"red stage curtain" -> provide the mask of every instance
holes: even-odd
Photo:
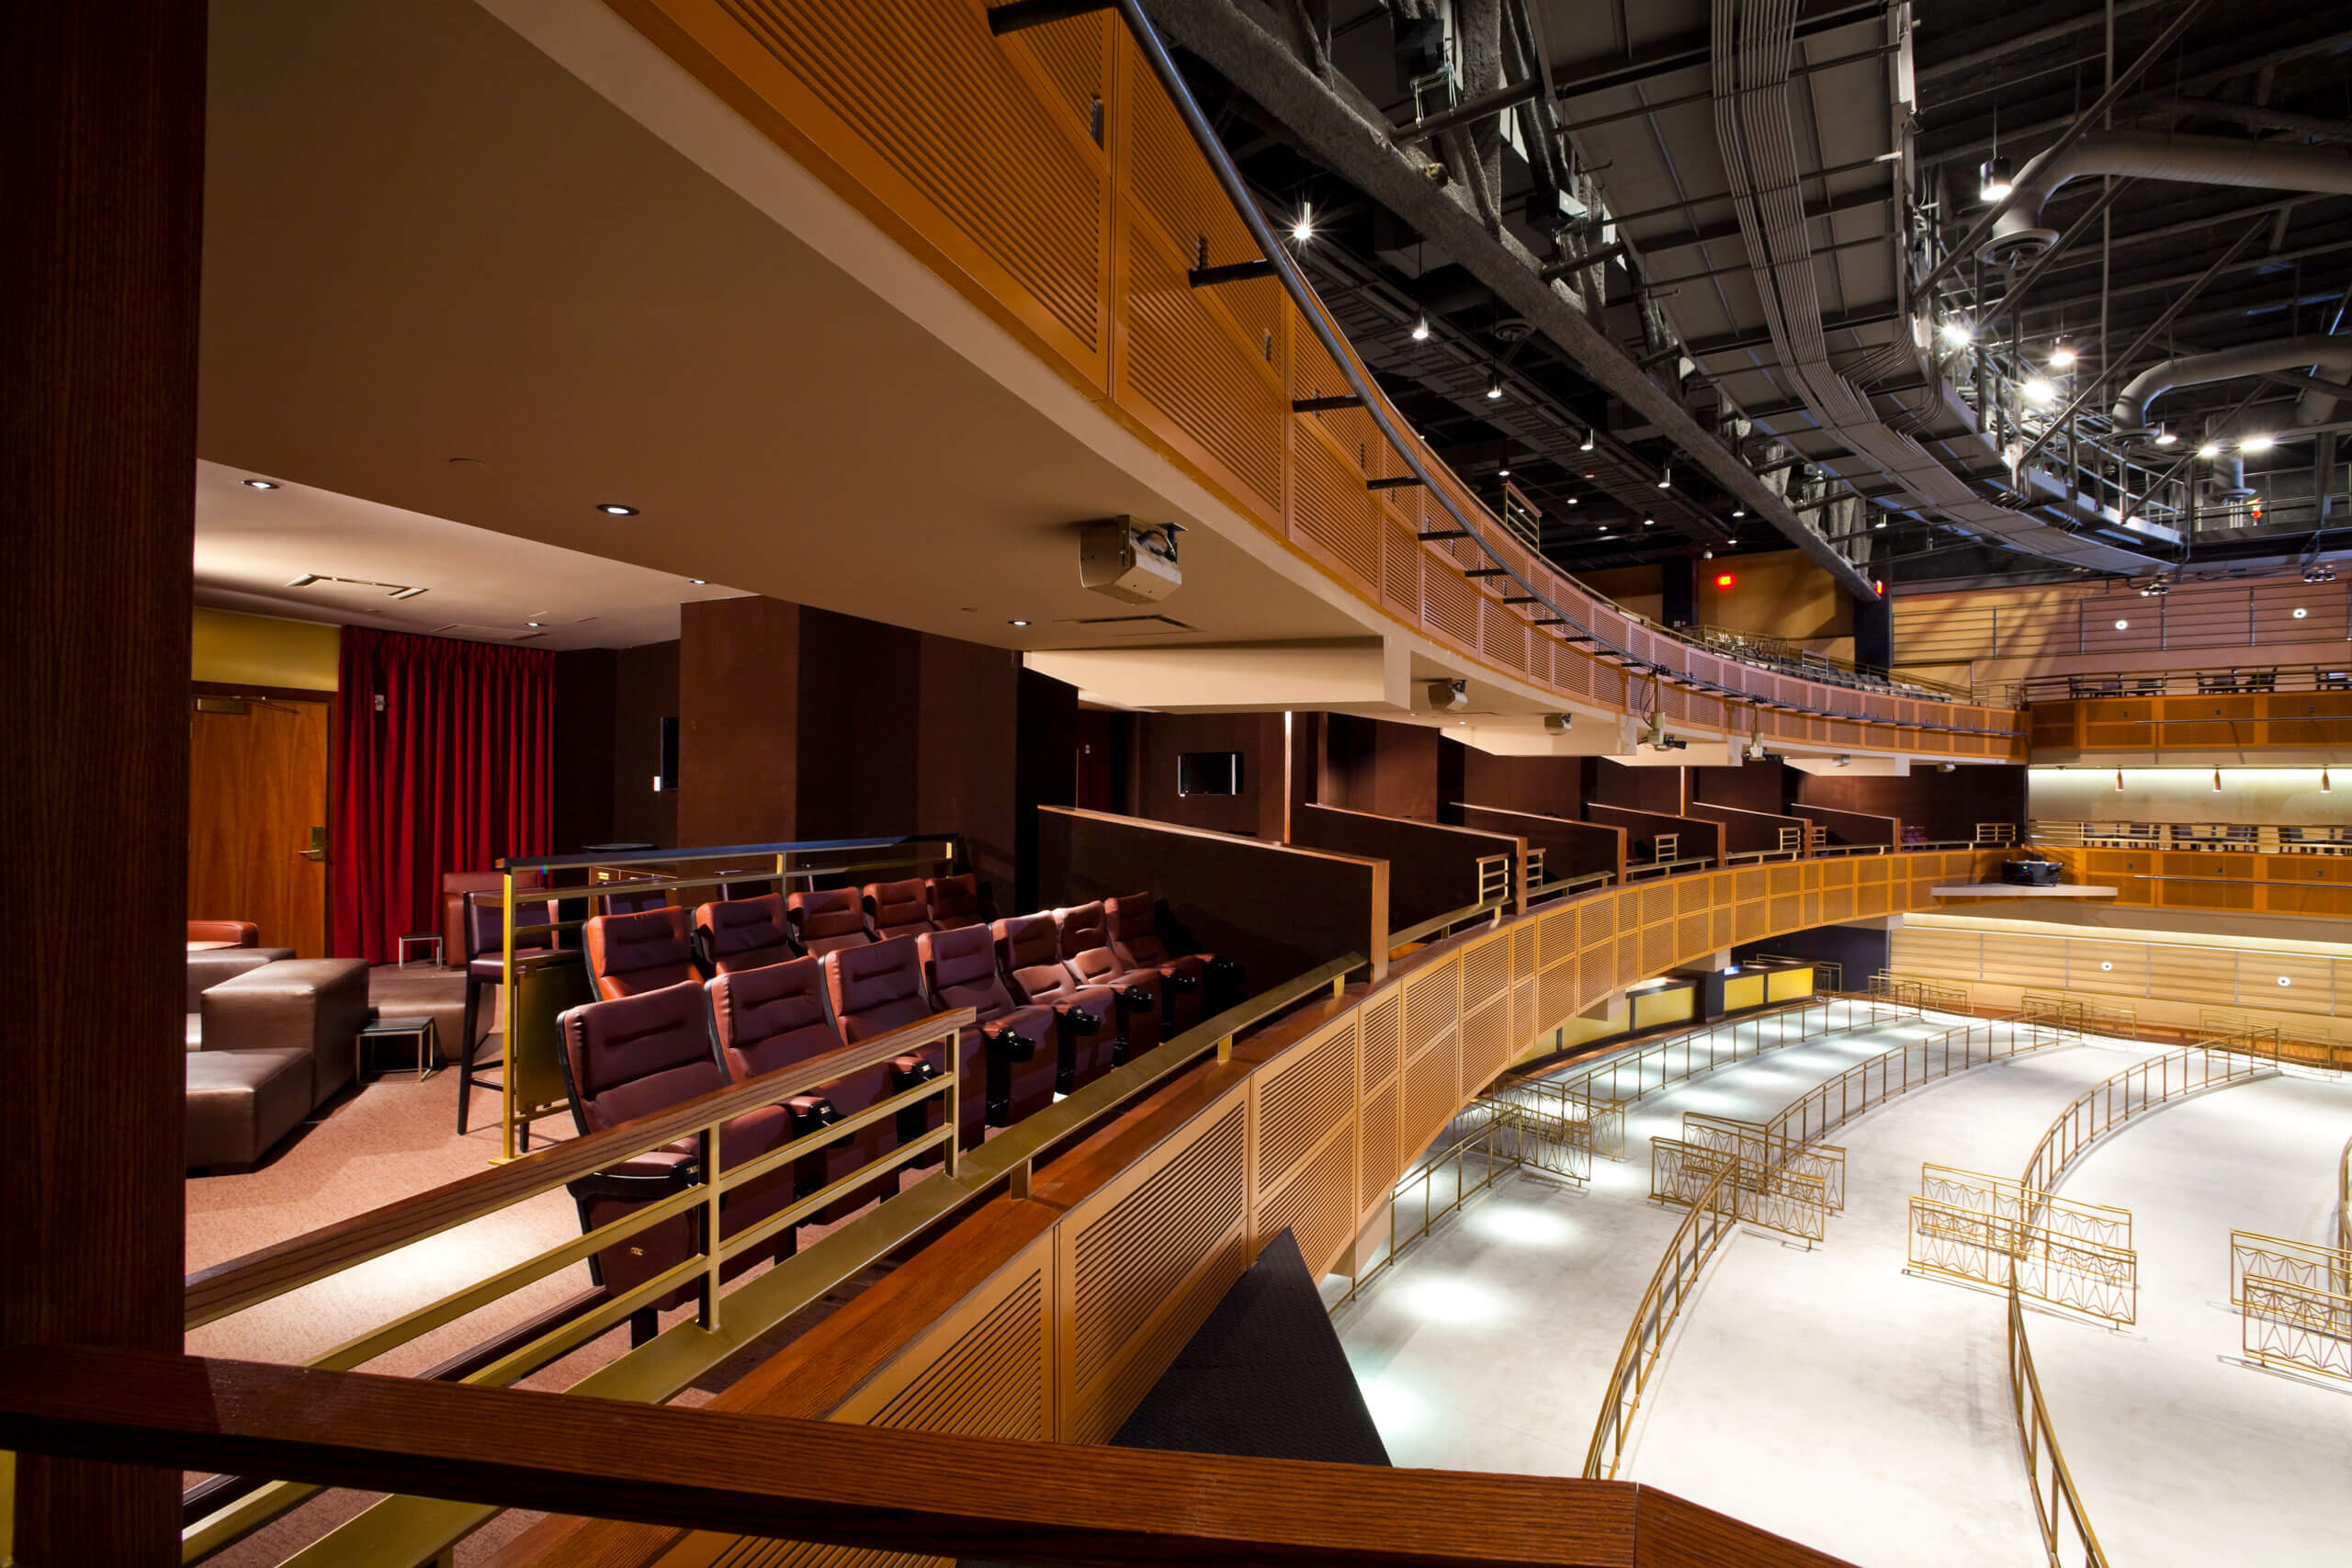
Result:
[[[400,935],[439,930],[439,883],[443,872],[487,869],[502,857],[546,854],[551,839],[553,653],[345,626],[342,635],[335,741],[335,803],[331,837],[334,952],[379,963],[393,961]]]

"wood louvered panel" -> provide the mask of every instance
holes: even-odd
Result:
[[[1849,858],[1840,858],[1818,865],[1819,886],[1825,889],[1849,886],[1854,884],[1856,862]]]
[[[1179,1150],[1124,1176],[1056,1229],[1067,1308],[1063,1363],[1066,1420],[1102,1403],[1107,1379],[1163,1307],[1177,1300],[1229,1243],[1238,1249],[1245,1212],[1246,1107],[1237,1094],[1220,1113]],[[1177,1346],[1197,1322],[1196,1317],[1175,1337]]]
[[[1613,897],[1602,896],[1589,898],[1581,905],[1577,913],[1579,946],[1589,946],[1605,941],[1615,934],[1615,901]]]
[[[1803,897],[1803,925],[1809,927],[1823,924],[1823,896],[1817,892],[1808,891]]]
[[[1615,987],[1622,987],[1645,977],[1642,964],[1641,936],[1636,932],[1621,936],[1615,940]]]
[[[1074,124],[1090,134],[1093,106],[1104,96],[1112,20],[1106,15],[1082,17],[1070,27],[1028,29],[1007,40],[1009,44],[1029,51],[1055,90],[1057,98]],[[1162,95],[1151,95],[1154,107],[1172,117],[1174,106]],[[1193,161],[1206,174],[1205,163],[1196,158]]]
[[[1528,664],[1527,647],[1528,635],[1525,623],[1508,607],[1489,599],[1483,606],[1480,649],[1488,659],[1516,671],[1525,671]]]
[[[1445,570],[1443,561],[1433,558],[1427,562],[1423,576],[1423,620],[1426,626],[1447,637],[1463,649],[1473,649],[1476,645],[1479,597],[1472,584],[1456,570]]]
[[[2064,987],[2066,974],[2065,949],[2064,940],[1988,934],[1983,940],[1983,978],[2002,984],[2046,987]]]
[[[1351,1111],[1356,1093],[1356,1019],[1351,1015],[1328,1026],[1319,1037],[1292,1051],[1252,1080],[1258,1105],[1255,1189],[1261,1195],[1288,1176],[1302,1158]]]
[[[1645,926],[1672,918],[1675,910],[1676,890],[1670,886],[1654,883],[1640,890],[1639,923]]]
[[[1621,934],[1636,931],[1643,923],[1643,895],[1641,889],[1626,889],[1614,894],[1614,931]]]
[[[1360,1153],[1360,1212],[1369,1208],[1390,1190],[1401,1170],[1398,1143],[1398,1114],[1402,1086],[1391,1081],[1368,1094],[1359,1113]]]
[[[1384,529],[1382,579],[1384,603],[1392,610],[1417,623],[1420,617],[1421,570],[1422,550],[1412,529],[1393,527]]]
[[[1641,949],[1644,978],[1664,974],[1676,964],[1675,932],[1672,924],[1663,924],[1644,930]]]
[[[1467,949],[1461,956],[1461,1006],[1465,1014],[1500,995],[1509,978],[1510,940],[1507,935],[1487,940]]]
[[[1850,888],[1829,890],[1820,896],[1820,919],[1827,923],[1838,923],[1853,919],[1855,912],[1855,892]]]
[[[1409,976],[1404,983],[1404,1050],[1408,1060],[1448,1034],[1459,1018],[1459,989],[1458,959]]]
[[[1614,941],[1603,941],[1586,950],[1577,960],[1577,997],[1578,1008],[1588,1007],[1612,988],[1615,983]]]
[[[1317,549],[1324,558],[1366,588],[1376,592],[1380,581],[1379,546],[1373,499],[1360,477],[1305,421],[1297,421],[1293,431],[1294,526],[1296,536]]]
[[[1462,1088],[1465,1096],[1480,1090],[1506,1067],[1515,1044],[1511,1037],[1510,999],[1507,995],[1501,995],[1467,1015],[1460,1031]]]
[[[1982,933],[1940,927],[1922,927],[1906,924],[1891,932],[1890,965],[1894,971],[1973,980],[1982,978]]]
[[[1684,915],[1705,910],[1725,892],[1720,874],[1708,872],[1683,878],[1677,888],[1676,914]]]
[[[1170,438],[1204,462],[1271,517],[1281,515],[1284,408],[1267,371],[1213,314],[1210,303],[1185,284],[1182,264],[1139,227],[1130,229],[1128,322],[1119,371],[1127,400],[1158,416]]]
[[[1771,932],[1769,901],[1759,901],[1736,907],[1735,940],[1742,943],[1762,939]]]
[[[906,1359],[922,1363],[920,1371],[885,1396],[869,1387],[834,1414],[836,1419],[860,1419],[871,1425],[977,1436],[1037,1440],[1051,1438],[1050,1325],[1046,1307],[1047,1285],[1041,1269],[1033,1267],[1022,1274],[993,1306],[935,1356],[919,1345]]]
[[[1711,941],[1711,928],[1708,914],[1702,913],[1678,917],[1674,927],[1676,950],[1680,962],[1691,962],[1708,953]]]
[[[1404,1075],[1402,1147],[1408,1154],[1425,1147],[1452,1117],[1459,1103],[1457,1061],[1451,1032],[1435,1047],[1408,1061]]]
[[[1770,868],[1770,892],[1775,896],[1801,892],[1804,886],[1804,867],[1797,865],[1777,865]]]
[[[1804,924],[1802,895],[1775,896],[1769,902],[1768,928],[1774,933],[1802,929]]]
[[[1574,955],[1578,946],[1577,927],[1581,911],[1572,907],[1555,909],[1540,917],[1535,923],[1539,967],[1548,967]]]
[[[1735,886],[1735,901],[1747,902],[1764,897],[1768,891],[1768,880],[1764,869],[1742,869],[1734,873]]]
[[[1402,1004],[1397,991],[1392,987],[1362,1010],[1362,1081],[1367,1089],[1394,1077],[1401,1064],[1401,1037]]]
[[[1736,910],[1735,906],[1722,905],[1711,911],[1712,930],[1711,942],[1713,947],[1719,950],[1731,948],[1736,941]]]
[[[1254,1221],[1254,1245],[1261,1247],[1287,1229],[1292,1231],[1310,1273],[1318,1278],[1331,1268],[1354,1234],[1358,1212],[1352,1118],[1348,1124],[1336,1128],[1294,1177],[1260,1206]]]
[[[875,193],[903,210],[913,197],[956,231],[961,260],[997,268],[1054,322],[1096,371],[1107,331],[1109,182],[1105,161],[1016,56],[978,27],[962,0],[902,0],[887,6],[840,6],[811,0],[733,0],[723,15],[733,36],[717,39],[725,59],[762,96],[788,107],[790,119],[861,172]],[[796,80],[807,98],[786,90],[741,49],[749,40]],[[822,130],[829,118],[850,133],[846,146]],[[925,62],[921,73],[905,68],[914,58]]]
[[[1544,971],[1538,979],[1534,1022],[1529,1033],[1531,1039],[1559,1028],[1584,1005],[1584,964],[1591,960],[1569,960]]]

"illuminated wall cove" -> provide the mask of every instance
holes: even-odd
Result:
[[[1654,699],[1668,724],[1827,748],[2018,761],[2025,742],[2014,710],[1834,686],[1770,672],[1689,645],[1590,595],[1519,544],[1424,446],[1415,450],[1451,501],[1481,522],[1502,565],[1533,581],[1584,629],[1536,626],[1546,612],[1510,604],[1509,578],[1467,579],[1490,560],[1473,540],[1421,537],[1458,530],[1428,488],[1366,488],[1411,474],[1362,407],[1297,416],[1293,400],[1345,394],[1348,381],[1274,278],[1190,288],[1189,268],[1253,259],[1255,246],[1131,39],[1109,14],[1078,17],[994,39],[979,0],[910,0],[886,6],[829,6],[791,0],[616,0],[621,15],[1109,414],[1187,470],[1236,513],[1368,606],[1482,671],[1565,698],[1642,713]]]

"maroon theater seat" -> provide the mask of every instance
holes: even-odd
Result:
[[[693,913],[704,956],[715,973],[721,975],[784,963],[798,956],[798,950],[793,943],[784,899],[776,895],[702,904]]]
[[[459,1053],[457,1124],[459,1134],[467,1133],[471,1094],[476,1087],[503,1088],[503,1079],[487,1077],[475,1060],[483,1043],[481,1018],[481,997],[485,987],[500,986],[504,973],[503,948],[505,926],[502,891],[469,890],[461,895],[465,991]],[[520,927],[550,924],[556,914],[545,900],[526,903],[517,899],[514,922]],[[552,944],[548,933],[518,936],[517,953],[545,950]],[[528,1129],[524,1125],[521,1147],[528,1148]]]
[[[975,875],[967,874],[948,877],[930,879],[923,885],[931,922],[938,931],[953,931],[989,924],[985,891]]]
[[[993,935],[987,928],[975,926],[953,931],[926,933],[917,939],[926,985],[935,1006],[942,1010],[970,1006],[977,1013],[977,1026],[959,1032],[959,1146],[977,1147],[985,1140],[984,1125],[1007,1126],[1051,1105],[1058,1072],[1055,1014],[1048,1006],[1023,1005],[1010,992],[998,970]]]
[[[1198,1021],[1204,1010],[1220,1010],[1239,1002],[1240,967],[1212,953],[1178,954],[1170,950],[1159,928],[1153,896],[1148,891],[1108,899],[1105,908],[1113,953],[1121,962],[1137,969],[1156,969],[1167,981],[1174,1028],[1182,1030]]]
[[[693,953],[689,911],[675,907],[664,906],[632,914],[594,916],[584,926],[586,964],[599,998],[609,1000],[702,979]]]
[[[560,1016],[560,1056],[578,1131],[586,1136],[728,1087],[731,1081],[713,1041],[702,986],[689,982],[572,1008]],[[570,1183],[585,1233],[690,1185],[698,1174],[699,1141],[690,1135]],[[605,1247],[591,1262],[595,1280],[616,1293],[635,1288],[691,1257],[698,1247],[699,1207]],[[790,1114],[780,1105],[746,1112],[723,1125],[719,1138],[721,1166],[741,1164],[782,1145],[790,1135]],[[790,1201],[792,1173],[776,1170],[728,1195],[722,1209],[722,1236],[734,1235]],[[633,1338],[641,1343],[653,1327],[652,1313],[690,1300],[696,1287],[689,1280],[632,1316]],[[793,1244],[788,1231],[773,1245],[735,1261],[726,1272],[737,1273],[764,1257],[787,1255]]]
[[[663,889],[628,891],[627,882],[604,886],[605,890],[592,893],[596,913],[608,916],[642,913],[669,907],[669,893]]]
[[[915,938],[909,937],[843,949],[825,955],[823,962],[833,1011],[845,1043],[854,1043],[929,1018],[935,1011],[922,983],[920,953]],[[891,1093],[901,1092],[939,1075],[944,1066],[943,1044],[935,1042],[919,1053],[899,1056],[888,1065]],[[921,1104],[899,1111],[896,1119],[898,1142],[907,1142],[943,1123],[944,1096],[936,1096]],[[934,1156],[915,1162],[929,1165]]]
[[[1159,1042],[1156,996],[1142,990],[1081,983],[1058,953],[1058,930],[1050,913],[997,919],[992,928],[999,963],[1017,1000],[1055,1009],[1057,1025],[1056,1038],[1059,1092],[1071,1092]]]
[[[845,1044],[828,1014],[822,961],[803,958],[720,975],[707,985],[716,1037],[731,1075],[740,1080],[756,1077],[842,1048]],[[891,1072],[885,1063],[832,1081],[788,1102],[794,1138],[804,1136],[888,1096]],[[796,1162],[796,1191],[803,1196],[843,1179],[889,1150],[895,1129],[874,1122]],[[826,1206],[809,1223],[834,1224],[868,1200],[883,1195],[889,1182],[879,1179]]]
[[[1059,935],[1059,953],[1081,984],[1145,990],[1150,994],[1158,1018],[1159,1040],[1170,1037],[1177,1032],[1172,1022],[1171,987],[1156,968],[1127,964],[1111,946],[1106,908],[1101,901],[1053,910]]]
[[[787,917],[796,940],[804,953],[819,956],[869,943],[873,940],[867,929],[858,894],[850,888],[819,892],[796,892],[787,897]]]
[[[861,893],[866,920],[877,942],[922,935],[935,929],[929,919],[925,883],[919,878],[903,881],[865,885]]]

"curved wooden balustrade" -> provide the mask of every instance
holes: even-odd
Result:
[[[1261,249],[1262,219],[1228,197],[1222,152],[1199,127],[1196,107],[1163,85],[1164,59],[1102,9],[992,38],[984,0],[901,0],[890,6],[842,6],[808,0],[615,0],[615,7],[650,40],[1120,423],[1178,465],[1238,514],[1379,615],[1490,677],[1626,713],[1657,712],[1676,727],[1828,749],[2021,760],[2025,737],[2016,711],[1946,700],[1940,689],[1870,690],[1781,673],[1655,627],[1580,587],[1526,546],[1404,424],[1285,255]],[[1250,278],[1195,283],[1193,269],[1265,260],[1270,269]]]

